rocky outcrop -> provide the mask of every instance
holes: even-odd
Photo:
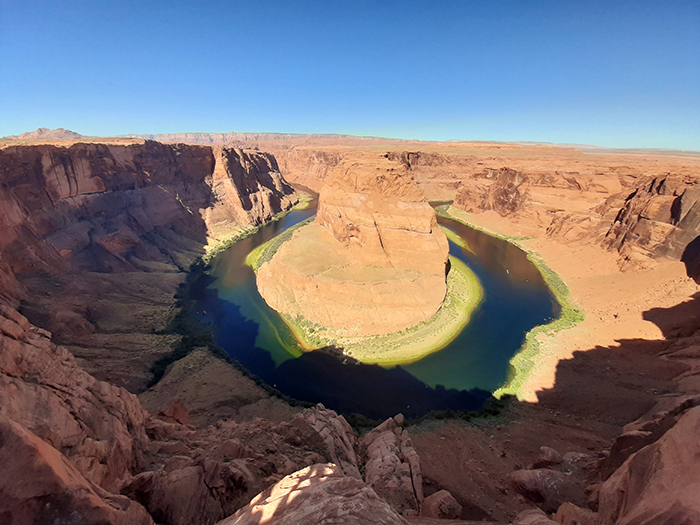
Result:
[[[447,490],[443,489],[429,496],[424,500],[421,513],[422,516],[440,519],[456,519],[460,517],[462,511],[462,507]]]
[[[145,429],[147,414],[140,405],[137,397],[123,389],[95,379],[79,367],[70,352],[52,343],[47,332],[30,325],[24,317],[5,307],[0,308],[0,415],[18,423],[68,457],[85,478],[107,490],[114,491],[140,466],[142,452],[148,440]]]
[[[194,523],[212,523],[224,518],[243,506],[254,496],[282,478],[301,468],[315,463],[333,461],[344,466],[338,468],[353,477],[360,478],[354,451],[354,436],[346,421],[334,412],[318,406],[302,412],[290,420],[277,425],[262,419],[241,423],[222,421],[207,429],[198,429],[151,418],[147,424],[147,432],[151,440],[142,471],[125,482],[120,492],[143,504],[157,521],[175,525],[184,525]]]
[[[530,510],[524,511],[518,514],[512,525],[556,525],[558,523],[548,518],[548,517],[541,509],[532,509]]]
[[[260,266],[257,273],[258,288],[268,304],[276,310],[293,318],[299,316],[313,323],[339,331],[348,336],[365,336],[397,332],[431,318],[442,304],[446,291],[445,277],[448,252],[447,240],[438,227],[433,211],[414,182],[401,166],[381,156],[361,163],[341,163],[327,180],[320,196],[317,221],[297,230],[291,240],[283,244],[271,259]]]
[[[534,469],[532,470],[518,470],[508,475],[508,479],[515,490],[530,500],[540,505],[545,511],[550,512],[556,511],[563,502],[567,500],[571,491],[567,489],[567,479],[564,473],[548,469]]]
[[[118,525],[153,525],[153,520],[142,506],[126,497],[109,493],[98,486],[85,480],[75,466],[54,448],[20,425],[0,415],[0,462],[2,469],[0,480],[0,520],[4,523],[66,523],[71,522],[97,525],[107,523]]]
[[[362,438],[365,460],[365,481],[398,512],[405,515],[416,515],[420,513],[424,498],[422,476],[419,457],[413,446],[408,432],[402,427],[404,417],[400,415],[395,418],[389,418]]]
[[[568,502],[566,502],[560,506],[555,515],[554,521],[562,525],[598,525],[598,518],[597,514],[589,509],[585,509]]]
[[[142,408],[137,397],[123,389],[97,380],[78,367],[71,353],[50,341],[50,334],[30,324],[22,315],[0,306],[0,461],[11,476],[0,479],[0,516],[15,516],[19,522],[41,522],[45,516],[61,518],[75,512],[84,512],[88,523],[151,523],[148,513],[159,523],[178,525],[183,524],[212,523],[234,512],[262,490],[302,467],[321,462],[335,461],[351,478],[360,479],[354,433],[344,418],[320,406],[302,411],[289,421],[276,424],[260,419],[241,423],[223,421],[202,430],[188,425],[188,408],[177,399],[162,411],[162,419],[153,418]]]
[[[324,456],[328,457],[332,463],[336,464],[346,475],[361,479],[356,451],[357,443],[352,429],[345,419],[341,417],[334,411],[326,409],[323,405],[319,405],[314,409],[305,411],[291,419],[290,426],[294,431],[302,434],[312,429],[322,438],[325,446]],[[301,444],[306,441],[299,435],[293,438],[295,444]]]
[[[283,523],[287,525],[305,525],[311,523],[342,523],[350,525],[378,524],[387,525],[407,525],[407,522],[369,487],[356,478],[345,476],[337,466],[330,464],[317,464],[287,476],[272,487],[253,499],[250,504],[222,522],[218,525],[257,525],[277,523]]]
[[[666,256],[680,259],[687,245],[700,235],[700,187],[696,181],[682,177],[669,175],[664,177],[644,178],[626,198],[606,236],[605,243],[608,248],[617,250],[630,260],[641,256],[652,257]]]

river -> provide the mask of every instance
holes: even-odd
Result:
[[[250,251],[290,227],[314,215],[316,211],[315,201],[308,209],[293,211],[281,219],[263,226],[253,235],[235,244],[212,261],[206,291],[197,297],[197,313],[203,321],[212,324],[218,345],[249,370],[286,395],[305,401],[322,404],[345,414],[358,413],[373,418],[384,418],[401,412],[410,417],[416,417],[434,410],[476,410],[507,380],[510,360],[521,346],[528,331],[558,315],[560,307],[545,284],[538,270],[518,247],[448,219],[439,218],[439,223],[455,232],[467,242],[469,250],[465,250],[450,241],[450,253],[466,263],[478,277],[484,289],[484,300],[473,314],[469,323],[456,339],[446,347],[412,364],[385,368],[375,365],[356,364],[319,351],[302,353],[295,344],[295,339],[277,314],[268,307],[257,291],[254,272],[243,262]]]

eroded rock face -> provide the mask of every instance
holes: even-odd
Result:
[[[0,415],[0,463],[2,467],[0,478],[0,520],[4,523],[66,523],[132,525],[153,525],[153,520],[142,506],[124,496],[111,494],[86,480],[71,462],[50,445],[12,420]]]
[[[400,331],[430,318],[436,313],[444,300],[446,289],[445,281],[448,246],[445,236],[438,228],[434,213],[418,187],[402,165],[379,156],[370,163],[341,162],[328,178],[320,196],[318,214],[316,222],[299,229],[290,241],[283,244],[272,259],[260,267],[257,278],[258,288],[269,305],[276,310],[293,317],[300,316],[314,323],[340,330],[351,336],[375,335]]]
[[[0,415],[17,422],[68,457],[85,478],[108,490],[117,490],[121,483],[139,466],[141,450],[148,441],[145,430],[146,413],[141,406],[137,397],[123,389],[95,379],[79,367],[70,352],[52,343],[47,332],[30,325],[23,316],[5,307],[0,307]]]
[[[47,146],[13,146],[0,150],[0,201],[3,235],[0,239],[0,253],[15,275],[38,268],[50,272],[86,269],[103,272],[136,271],[142,269],[142,261],[179,264],[153,248],[170,251],[149,234],[167,238],[165,231],[204,244],[208,236],[216,236],[224,225],[259,224],[294,203],[294,191],[279,174],[274,157],[268,154],[246,152],[230,148],[159,144],[154,141],[142,144],[118,145],[77,143],[69,147]]]
[[[164,329],[176,290],[193,261],[204,253],[204,247],[211,239],[220,239],[265,221],[296,203],[298,195],[282,178],[273,155],[224,147],[169,145],[148,141],[141,143],[119,144],[79,143],[69,145],[8,146],[0,149],[0,303],[20,308],[32,323],[51,331],[60,343],[69,346],[92,374],[135,392],[145,390],[151,365],[170,350],[169,336],[156,333]]]
[[[681,258],[688,245],[700,235],[700,188],[695,180],[670,175],[665,177],[644,178],[628,196],[606,235],[605,243],[609,248],[618,250],[622,255],[632,259],[641,256],[655,257],[664,256],[675,258]]]
[[[599,489],[599,517],[601,525],[623,524],[637,524],[641,525],[695,523],[700,522],[700,463],[700,443],[697,438],[700,431],[700,406],[687,411],[670,430],[655,442],[643,448],[628,458]]]
[[[403,416],[390,418],[367,434],[362,441],[366,458],[365,467],[365,481],[383,498],[395,509],[403,515],[416,515],[420,513],[424,498],[422,482],[422,475],[419,456],[413,447],[409,434],[401,425]]]
[[[245,507],[232,516],[222,521],[218,525],[259,525],[277,523],[306,525],[312,523],[342,523],[350,525],[358,524],[407,525],[406,521],[400,516],[368,486],[358,479],[345,476],[339,468],[332,464],[317,464],[289,475],[272,487],[256,497]]]
[[[509,215],[521,210],[527,199],[529,180],[528,176],[518,171],[505,167],[497,171],[493,170],[487,171],[481,179],[474,179],[463,182],[455,196],[454,205],[459,208],[469,212],[493,210],[503,216]]]

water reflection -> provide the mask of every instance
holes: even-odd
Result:
[[[290,349],[296,343],[292,334],[276,313],[269,309],[257,291],[253,272],[243,262],[252,249],[271,239],[285,229],[316,213],[315,202],[310,208],[293,212],[281,220],[262,227],[255,235],[236,244],[213,261],[211,275],[200,287],[197,303],[201,318],[214,326],[218,344],[251,371],[287,395],[310,402],[322,402],[327,406],[346,413],[358,412],[372,418],[382,418],[402,412],[413,417],[434,410],[471,410],[479,408],[487,397],[506,380],[509,360],[520,347],[528,330],[558,314],[559,308],[535,267],[527,259],[526,254],[516,247],[450,220],[440,219],[441,223],[466,240],[469,251],[450,243],[451,253],[469,265],[479,278],[484,289],[485,299],[461,334],[447,347],[415,363],[388,369],[375,365],[356,364],[322,352],[301,353]]]

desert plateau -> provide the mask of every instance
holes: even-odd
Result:
[[[0,523],[164,524],[168,525],[293,523],[651,525],[700,524],[700,153],[672,151],[624,151],[514,142],[430,142],[332,135],[211,133],[89,138],[70,131],[43,129],[0,141]]]

